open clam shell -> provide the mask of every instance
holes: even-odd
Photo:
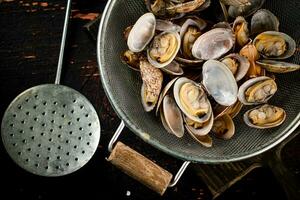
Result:
[[[180,32],[180,36],[182,39],[187,30],[189,26],[193,26],[198,28],[201,31],[205,29],[207,25],[206,21],[202,19],[195,16],[192,18],[187,18],[186,20],[181,27]]]
[[[296,44],[295,40],[290,37],[290,36],[286,34],[281,32],[271,31],[267,31],[260,34],[254,39],[253,43],[257,49],[264,58],[271,59],[285,59],[290,57],[295,54],[296,48]],[[271,55],[266,55],[268,54],[273,54]],[[277,54],[279,55],[274,55]]]
[[[236,36],[236,41],[239,46],[242,47],[248,43],[249,41],[249,33],[248,24],[244,17],[240,16],[236,18],[233,25],[233,30]]]
[[[127,43],[127,44],[129,48],[132,52],[139,52],[143,51],[148,44],[149,44],[153,37],[155,33],[156,21],[155,16],[151,13],[147,13],[143,15],[136,21],[136,22],[132,28],[128,36]]]
[[[252,16],[251,23],[251,35],[256,35],[266,31],[279,31],[279,26],[280,24],[278,19],[271,11],[264,9],[260,9]]]
[[[235,133],[235,127],[234,123],[232,119],[229,115],[226,114],[216,119],[215,120],[212,128],[212,132],[216,135],[216,137],[226,140],[231,139]]]
[[[149,48],[148,47],[147,53],[148,61],[154,66],[158,68],[162,68],[168,65],[173,61],[177,54],[180,48],[181,44],[181,40],[179,34],[176,32],[171,32],[167,31],[159,34],[160,35],[155,36]],[[172,45],[167,47],[164,46],[166,43]],[[165,41],[168,40],[168,42]]]
[[[204,61],[202,60],[195,59],[195,60],[188,59],[180,57],[181,56],[176,56],[175,59],[178,63],[182,64],[182,67],[197,67],[197,68],[201,67],[201,66]]]
[[[255,12],[262,7],[265,2],[265,0],[249,0],[249,4],[244,6],[230,6],[228,10],[228,13],[230,17],[235,18],[239,16],[247,17],[251,15]]]
[[[250,127],[260,129],[274,128],[280,125],[285,121],[286,117],[286,112],[281,108],[274,106],[266,104],[265,104],[254,108],[246,112],[243,117],[244,118],[244,122]],[[254,118],[257,122],[258,120],[262,120],[266,123],[258,124],[254,123]],[[250,115],[252,115],[252,121],[250,116]]]
[[[184,72],[180,65],[180,64],[175,61],[172,61],[170,64],[160,69],[165,72],[166,72],[166,73],[171,75],[178,76],[182,75]]]
[[[213,142],[211,136],[210,138],[209,134],[203,136],[197,135],[196,135],[187,128],[186,127],[187,132],[191,135],[191,137],[197,141],[199,143],[205,147],[209,148],[212,147]]]
[[[202,60],[206,60],[215,59],[219,58],[231,50],[234,45],[235,41],[235,36],[231,29],[217,28],[215,28],[205,33],[198,38],[194,44],[192,50],[192,55],[196,58]]]
[[[180,109],[177,106],[174,100],[170,95],[166,95],[163,100],[161,118],[165,118],[161,121],[164,121],[166,127],[167,126],[168,127],[167,131],[169,131],[179,138],[183,137],[184,133],[184,128],[182,116]]]
[[[166,31],[173,32],[178,32],[182,29],[181,28],[179,25],[175,24],[168,20],[156,19],[156,30],[164,32]]]
[[[182,41],[181,48],[181,53],[183,57],[187,59],[194,60],[194,58],[192,54],[192,48],[195,42],[202,33],[201,32],[207,25],[207,23],[203,20],[194,16],[194,19],[188,18],[183,24],[180,31],[181,43]]]
[[[292,72],[298,70],[300,70],[300,65],[291,63],[277,61],[271,60],[260,60],[256,61],[257,64],[265,69],[270,72],[277,73],[285,73]]]
[[[213,60],[209,60],[204,63],[202,72],[203,76],[203,82],[202,82],[205,88],[218,104],[225,106],[229,106],[233,105],[236,101],[237,99],[238,87],[235,79],[232,73],[226,66],[226,65],[218,61]]]
[[[175,77],[177,78],[172,79],[164,88],[161,92],[157,103],[156,114],[157,115],[162,102],[164,97],[166,96],[169,91],[172,87],[175,82],[179,77]]]
[[[260,76],[262,77],[253,78],[247,81],[240,86],[238,93],[238,97],[239,101],[245,105],[256,105],[260,104],[265,103],[275,94],[277,90],[277,86],[275,81],[271,78],[266,76]],[[249,92],[248,97],[247,97],[246,93]],[[247,98],[252,100],[251,101],[247,100]],[[249,91],[251,88],[253,92]]]
[[[193,81],[184,77],[180,77],[182,78],[177,79],[174,85],[173,90],[174,97],[176,102],[178,106],[185,115],[192,120],[199,123],[203,123],[207,122],[210,118],[212,114],[212,110],[211,105],[205,93],[201,87]],[[187,91],[185,90],[190,89]],[[200,113],[197,112],[199,111]]]
[[[248,71],[250,67],[250,63],[248,59],[238,54],[230,54],[221,60],[222,64],[223,63],[228,67],[233,74],[236,80],[236,81],[240,81],[243,77],[244,78]]]
[[[185,127],[189,133],[194,135],[197,136],[204,136],[208,134],[211,130],[213,126],[214,118],[213,114],[212,114],[209,120],[205,123],[204,123],[202,127],[196,128],[194,126],[190,126],[187,121],[187,118],[189,117],[184,117],[185,125]]]
[[[219,22],[213,25],[212,29],[219,28],[231,29],[232,28],[230,24],[228,22],[224,21],[220,22]]]
[[[161,91],[163,80],[163,76],[162,72],[158,69],[154,67],[148,62],[144,60],[143,60],[141,61],[140,62],[140,69],[141,75],[143,82],[141,89],[141,96],[142,104],[146,112],[150,112],[154,109],[159,97],[159,95]]]

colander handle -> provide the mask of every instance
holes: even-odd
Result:
[[[124,120],[121,122],[108,145],[108,149],[111,154],[107,160],[117,167],[121,169],[125,173],[161,195],[163,195],[168,187],[174,187],[177,183],[186,169],[190,163],[190,161],[185,161],[175,176],[173,180],[172,179],[173,175],[169,172],[150,160],[134,150],[120,142],[119,142],[113,147],[125,126]]]

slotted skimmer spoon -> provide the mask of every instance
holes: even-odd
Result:
[[[68,0],[58,64],[55,84],[49,84],[39,85],[26,90],[15,98],[11,103],[5,112],[1,126],[2,140],[5,148],[12,159],[22,168],[34,174],[45,176],[62,176],[74,172],[86,164],[91,159],[97,148],[100,137],[100,124],[98,116],[92,104],[80,93],[73,89],[59,84],[61,75],[63,57],[69,17],[71,4],[71,0]]]

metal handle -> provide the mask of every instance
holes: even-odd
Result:
[[[122,120],[118,127],[109,143],[108,147],[108,151],[112,153],[113,147],[118,138],[122,132],[125,126],[125,124],[123,120]],[[188,166],[191,162],[189,161],[185,161],[182,165],[179,170],[176,174],[174,178],[170,183],[168,186],[169,187],[174,187],[176,185],[183,174]]]
[[[63,61],[65,45],[66,38],[68,25],[70,13],[71,3],[73,1],[69,0],[68,0],[66,10],[64,25],[63,29],[63,33],[61,42],[59,58],[58,63],[56,75],[55,84],[60,84],[60,80],[61,76]]]

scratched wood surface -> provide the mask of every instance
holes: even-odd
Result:
[[[15,165],[5,152],[1,142],[0,147],[0,175],[1,185],[0,194],[11,199],[49,199],[82,197],[86,199],[100,199],[107,195],[111,198],[125,199],[211,199],[212,195],[203,181],[198,176],[191,166],[175,188],[168,189],[165,195],[161,197],[125,175],[105,160],[108,155],[106,147],[111,135],[120,121],[112,109],[103,91],[99,78],[96,57],[96,43],[87,31],[84,26],[100,15],[105,5],[105,0],[74,0],[72,6],[72,17],[70,24],[62,79],[61,83],[77,90],[84,94],[94,105],[100,117],[102,128],[102,133],[99,148],[89,163],[81,169],[73,174],[58,178],[47,178],[31,175]],[[39,84],[54,82],[65,10],[65,0],[51,0],[37,1],[25,0],[21,1],[15,0],[0,0],[0,98],[0,117],[2,118],[4,112],[8,105],[18,94],[26,89]],[[286,199],[282,189],[268,169],[263,168],[255,170],[233,186],[217,199],[243,199],[247,200],[258,199]],[[120,140],[134,148],[173,173],[177,170],[181,162],[170,157],[145,144],[127,129]],[[287,160],[294,159],[293,155],[298,155],[292,150],[300,144],[298,137],[287,150]],[[289,166],[299,175],[299,165],[294,163]]]

